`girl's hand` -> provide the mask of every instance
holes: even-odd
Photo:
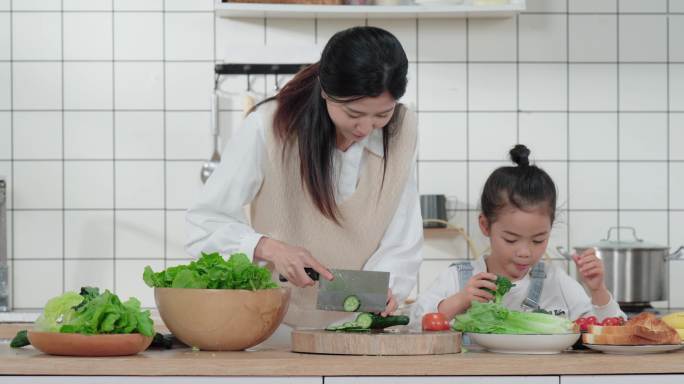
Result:
[[[321,277],[331,281],[334,278],[330,271],[313,257],[308,250],[301,247],[289,245],[283,242],[265,237],[261,237],[255,249],[254,256],[257,259],[267,261],[272,263],[277,271],[286,278],[289,282],[298,287],[305,287],[312,286],[316,283],[306,274],[304,267],[310,267],[317,271]]]
[[[581,278],[589,289],[593,292],[606,289],[604,281],[604,266],[601,260],[597,257],[594,248],[586,250],[579,255],[576,254],[572,256],[580,274]]]
[[[390,287],[388,290],[388,297],[386,309],[380,314],[383,318],[391,314],[397,309],[398,305],[392,294],[392,291]]]
[[[491,273],[481,272],[471,278],[465,286],[463,291],[458,293],[463,301],[470,307],[470,303],[475,300],[483,303],[494,299],[494,296],[489,292],[484,289],[485,287],[495,292],[497,288],[495,283],[497,276]]]
[[[442,313],[450,320],[456,315],[464,312],[470,307],[473,300],[481,302],[486,302],[494,298],[492,294],[484,289],[485,288],[496,290],[496,285],[494,282],[497,278],[495,274],[483,272],[472,277],[465,286],[463,291],[457,293],[441,301],[438,305],[438,312]]]

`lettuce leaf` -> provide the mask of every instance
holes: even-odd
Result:
[[[477,301],[473,301],[470,308],[466,313],[456,316],[453,325],[453,329],[462,332],[508,334],[553,334],[573,332],[573,322],[566,318],[547,314],[515,311],[507,309],[499,303],[493,302],[481,303]]]
[[[154,272],[150,266],[146,266],[142,276],[144,281],[149,287],[169,288],[234,289],[256,290],[274,288],[278,286],[271,278],[271,272],[266,268],[253,264],[245,254],[239,253],[232,254],[227,261],[219,253],[203,254],[199,259],[191,262],[187,265],[182,265],[171,267],[159,272]]]
[[[73,308],[84,302],[84,297],[75,292],[67,292],[62,295],[55,297],[49,300],[45,306],[43,312],[38,318],[35,323],[35,328],[37,331],[48,332],[59,332],[62,323],[69,320],[75,313]]]
[[[140,302],[132,296],[128,301],[122,303],[117,296],[106,289],[102,294],[92,297],[83,305],[76,308],[73,316],[61,326],[60,332],[65,333],[96,334],[117,334],[138,333],[148,336],[154,336],[153,322],[150,317],[150,311],[141,311]]]
[[[40,331],[51,332],[90,334],[97,334],[140,333],[147,336],[154,336],[153,322],[150,316],[150,312],[141,310],[140,302],[134,297],[123,303],[119,300],[118,296],[107,290],[100,295],[98,288],[88,287],[83,287],[80,294],[73,292],[67,292],[60,296],[50,299],[44,309],[43,314],[36,320],[35,329]]]

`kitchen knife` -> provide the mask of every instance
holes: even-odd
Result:
[[[317,309],[332,311],[344,311],[344,302],[346,298],[353,295],[357,297],[360,302],[360,307],[355,311],[360,312],[381,312],[386,309],[388,289],[389,285],[389,272],[362,271],[335,269],[329,269],[335,278],[331,281],[324,279],[319,279],[319,288],[317,300]]]

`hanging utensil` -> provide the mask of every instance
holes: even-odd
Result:
[[[256,98],[252,89],[251,83],[251,79],[249,74],[247,74],[247,85],[245,94],[243,100],[243,117],[246,117],[247,115],[252,109],[256,104]]]
[[[219,77],[218,73],[215,77],[215,82],[213,91],[210,98],[211,104],[211,112],[210,121],[211,133],[213,137],[213,152],[209,160],[203,164],[201,172],[201,179],[202,183],[206,183],[206,182],[220,162],[219,143],[219,139],[218,108],[218,81]]]

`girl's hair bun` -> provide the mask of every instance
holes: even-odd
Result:
[[[511,149],[509,153],[512,161],[519,166],[523,167],[525,166],[529,166],[529,160],[530,150],[526,146],[521,144],[517,144],[514,148]]]

